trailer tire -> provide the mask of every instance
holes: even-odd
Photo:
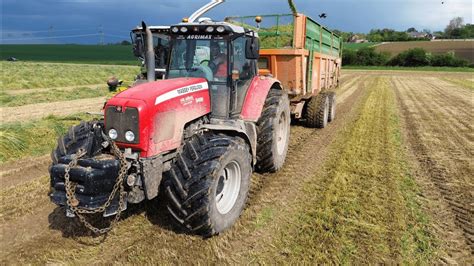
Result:
[[[336,114],[336,104],[337,106],[336,97],[336,93],[334,92],[329,92],[327,93],[329,100],[329,107],[328,122],[331,122],[335,120]]]
[[[281,169],[285,161],[288,149],[291,119],[289,98],[286,93],[279,89],[271,89],[268,94],[263,108],[261,116],[257,123],[257,158],[256,169],[260,172],[275,172]]]
[[[306,113],[306,123],[308,127],[313,128],[324,128],[327,126],[329,113],[329,96],[325,93],[320,93],[317,95],[312,97],[307,104]]]
[[[82,121],[79,125],[72,126],[65,135],[59,137],[57,143],[57,147],[52,151],[51,155],[52,163],[57,165],[59,158],[69,155],[74,154],[80,149],[84,149],[90,157],[97,154],[100,149],[100,145],[103,140],[100,134],[101,129],[96,127],[95,125],[100,125],[102,122],[94,121],[86,122]]]
[[[163,188],[167,198],[167,208],[169,213],[180,226],[190,233],[208,237],[221,233],[232,226],[241,214],[247,200],[252,170],[251,165],[251,155],[248,144],[243,139],[207,133],[203,135],[195,135],[186,141],[182,151],[177,155],[176,160],[172,165],[170,170],[165,173],[164,177]]]

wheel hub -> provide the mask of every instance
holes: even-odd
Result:
[[[226,165],[219,175],[218,183],[216,190],[216,206],[219,213],[223,214],[227,214],[232,209],[236,202],[240,191],[240,189],[242,174],[240,166],[236,161],[232,161]]]
[[[287,117],[283,111],[279,117],[278,128],[276,132],[277,144],[277,151],[279,155],[283,154],[286,145],[287,139],[288,129],[287,122],[288,124]]]

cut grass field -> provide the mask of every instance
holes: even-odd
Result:
[[[67,101],[81,99],[101,97],[107,96],[109,94],[109,90],[104,86],[100,87],[79,87],[72,89],[57,89],[53,88],[48,90],[42,91],[34,91],[31,93],[11,94],[8,92],[0,91],[0,107],[9,107],[22,106],[24,105],[51,102]]]
[[[411,264],[426,264],[433,259],[436,248],[436,239],[429,227],[429,219],[421,209],[417,186],[410,172],[402,142],[394,91],[390,88],[389,78],[379,78],[368,89],[369,93],[360,111],[359,119],[344,129],[336,140],[324,167],[305,182],[303,190],[296,203],[296,209],[278,235],[267,255],[263,260],[268,262],[274,259],[281,263],[326,264],[330,263],[343,264],[351,263],[360,264],[395,261]],[[275,254],[280,254],[276,259]]]
[[[348,70],[376,70],[399,71],[403,71],[412,72],[416,71],[433,72],[473,72],[474,74],[474,68],[466,67],[433,67],[429,66],[423,67],[409,67],[387,66],[343,66],[343,69]]]
[[[59,87],[96,84],[102,83],[106,84],[107,79],[113,75],[129,83],[133,81],[135,77],[139,72],[139,67],[133,66],[113,66],[91,65],[58,64],[54,63],[10,62],[0,62],[0,67],[2,70],[0,82],[0,91],[23,89],[50,88]]]
[[[177,233],[162,204],[163,198],[132,207],[107,237],[94,237],[74,219],[64,218],[64,209],[52,205],[46,195],[49,187],[47,154],[55,144],[58,133],[64,132],[68,126],[90,118],[83,115],[64,117],[50,117],[28,122],[3,124],[1,128],[11,141],[5,141],[1,150],[22,151],[0,163],[0,202],[0,260],[2,264],[222,264],[318,264],[420,264],[455,263],[472,265],[472,223],[470,201],[471,182],[468,177],[473,170],[467,162],[472,154],[472,118],[468,118],[472,107],[472,90],[444,79],[472,81],[472,73],[345,70],[337,90],[338,114],[336,120],[323,130],[316,130],[297,125],[292,126],[289,152],[284,169],[274,174],[253,174],[250,197],[246,208],[235,226],[219,236],[209,239]],[[34,168],[35,157],[41,167]],[[30,108],[30,105],[10,108]]]

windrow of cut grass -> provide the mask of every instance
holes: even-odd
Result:
[[[131,82],[139,72],[139,67],[135,66],[114,66],[92,65],[45,63],[19,62],[0,62],[1,75],[0,84],[0,91],[20,89],[45,88],[49,88],[80,85],[98,84],[101,83],[106,84],[107,79],[113,75],[127,82]]]
[[[68,128],[85,120],[90,120],[97,117],[85,114],[79,114],[64,117],[50,116],[40,120],[25,123],[19,122],[0,125],[0,164],[13,160],[27,157],[43,155],[48,153],[55,147],[58,136],[65,134]]]
[[[10,107],[21,106],[31,104],[50,102],[68,101],[72,100],[92,98],[104,96],[107,96],[109,92],[105,86],[102,86],[102,88],[96,87],[79,87],[72,90],[52,89],[44,91],[39,91],[30,93],[18,94],[12,95],[4,91],[0,91],[0,107]]]
[[[395,97],[387,78],[378,78],[377,84],[370,89],[370,94],[362,107],[359,119],[345,129],[335,143],[324,168],[312,178],[306,182],[304,192],[297,198],[296,210],[276,236],[268,253],[256,254],[257,260],[301,264],[344,264],[348,263],[361,264],[390,263],[425,264],[431,262],[436,256],[437,241],[429,225],[429,218],[422,210],[418,196],[419,190],[413,178],[401,135]]]

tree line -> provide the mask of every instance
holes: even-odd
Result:
[[[429,66],[444,67],[442,66],[451,67],[474,67],[474,65],[469,65],[469,61],[456,57],[454,52],[450,52],[442,54],[433,54],[428,52],[422,48],[414,48],[403,52],[393,57],[387,52],[377,52],[374,47],[365,47],[356,51],[350,50],[345,50],[343,54],[343,65],[362,66],[391,66],[414,67]]]
[[[416,28],[412,27],[404,31],[397,31],[393,29],[373,29],[368,33],[361,33],[334,31],[346,41],[350,41],[351,36],[357,35],[360,39],[364,39],[370,42],[386,42],[409,41],[414,41],[431,39],[433,36],[437,39],[470,39],[474,38],[474,24],[465,24],[463,18],[457,17],[452,19],[443,31],[437,31],[433,32],[429,29],[417,30]],[[413,37],[410,33],[414,32],[425,33],[426,37]]]

